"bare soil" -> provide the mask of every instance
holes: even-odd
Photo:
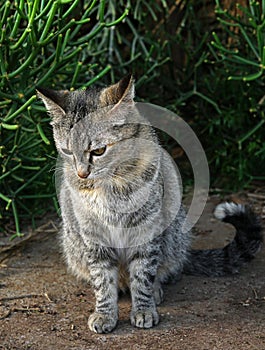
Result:
[[[91,332],[87,326],[87,318],[93,310],[94,302],[93,293],[89,286],[76,281],[67,271],[60,253],[54,221],[45,223],[36,234],[29,234],[28,239],[16,242],[8,246],[5,238],[0,236],[1,252],[0,261],[0,349],[64,350],[135,349],[230,350],[265,349],[265,250],[263,249],[249,265],[243,268],[239,275],[223,278],[209,278],[185,276],[178,284],[164,286],[165,302],[159,307],[160,323],[154,329],[144,330],[133,328],[129,322],[130,300],[128,295],[122,296],[119,302],[120,318],[117,328],[110,334],[99,335]],[[219,196],[212,196],[209,201],[195,231],[195,246],[200,248],[224,245],[233,237],[233,228],[212,218],[213,207],[220,201]],[[256,192],[251,194],[236,195],[236,200],[251,202],[258,213],[265,217],[264,205],[265,195]]]

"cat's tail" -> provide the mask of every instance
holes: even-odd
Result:
[[[234,240],[229,244],[223,248],[219,249],[205,250],[191,250],[190,253],[189,258],[183,269],[183,273],[193,275],[217,276],[221,276],[238,273],[240,267],[245,263],[251,260],[260,249],[263,241],[262,230],[261,224],[259,218],[249,207],[244,205],[226,202],[218,205],[216,208],[214,213],[215,217],[225,222],[232,224],[236,229],[236,234]]]

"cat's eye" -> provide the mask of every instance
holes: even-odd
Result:
[[[92,150],[91,153],[91,154],[96,156],[100,156],[104,154],[106,150],[106,146],[102,147],[101,147],[97,149]]]
[[[67,156],[71,156],[73,154],[72,151],[68,150],[69,149],[62,148],[61,150],[63,154]]]

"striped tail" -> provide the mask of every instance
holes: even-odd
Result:
[[[240,204],[230,203],[226,202],[218,205],[216,208],[214,213],[215,217],[225,222],[232,224],[236,229],[236,234],[233,241],[222,249],[202,250],[191,250],[188,261],[184,267],[183,273],[191,275],[222,276],[238,273],[241,266],[253,259],[255,255],[261,248],[263,239],[262,228],[259,217],[248,207]]]

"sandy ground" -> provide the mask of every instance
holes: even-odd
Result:
[[[265,248],[260,252],[255,260],[241,270],[240,275],[223,278],[207,278],[186,276],[177,284],[164,287],[166,301],[159,307],[160,323],[155,328],[148,330],[135,329],[129,323],[130,299],[127,295],[121,297],[119,304],[120,310],[120,320],[116,329],[111,334],[101,335],[92,333],[87,326],[87,318],[93,310],[94,302],[93,292],[88,286],[79,282],[67,272],[64,262],[60,254],[55,231],[52,224],[47,223],[39,232],[23,243],[7,248],[5,237],[0,237],[2,244],[2,252],[0,260],[0,349],[64,350],[135,349],[228,350],[233,349],[242,350],[265,350]],[[196,227],[195,247],[215,247],[226,244],[233,236],[233,228],[212,218],[213,207],[219,202],[219,197],[213,196],[209,201],[202,217]],[[251,201],[257,211],[264,215],[264,196],[255,194],[251,196],[244,195],[244,199]]]

